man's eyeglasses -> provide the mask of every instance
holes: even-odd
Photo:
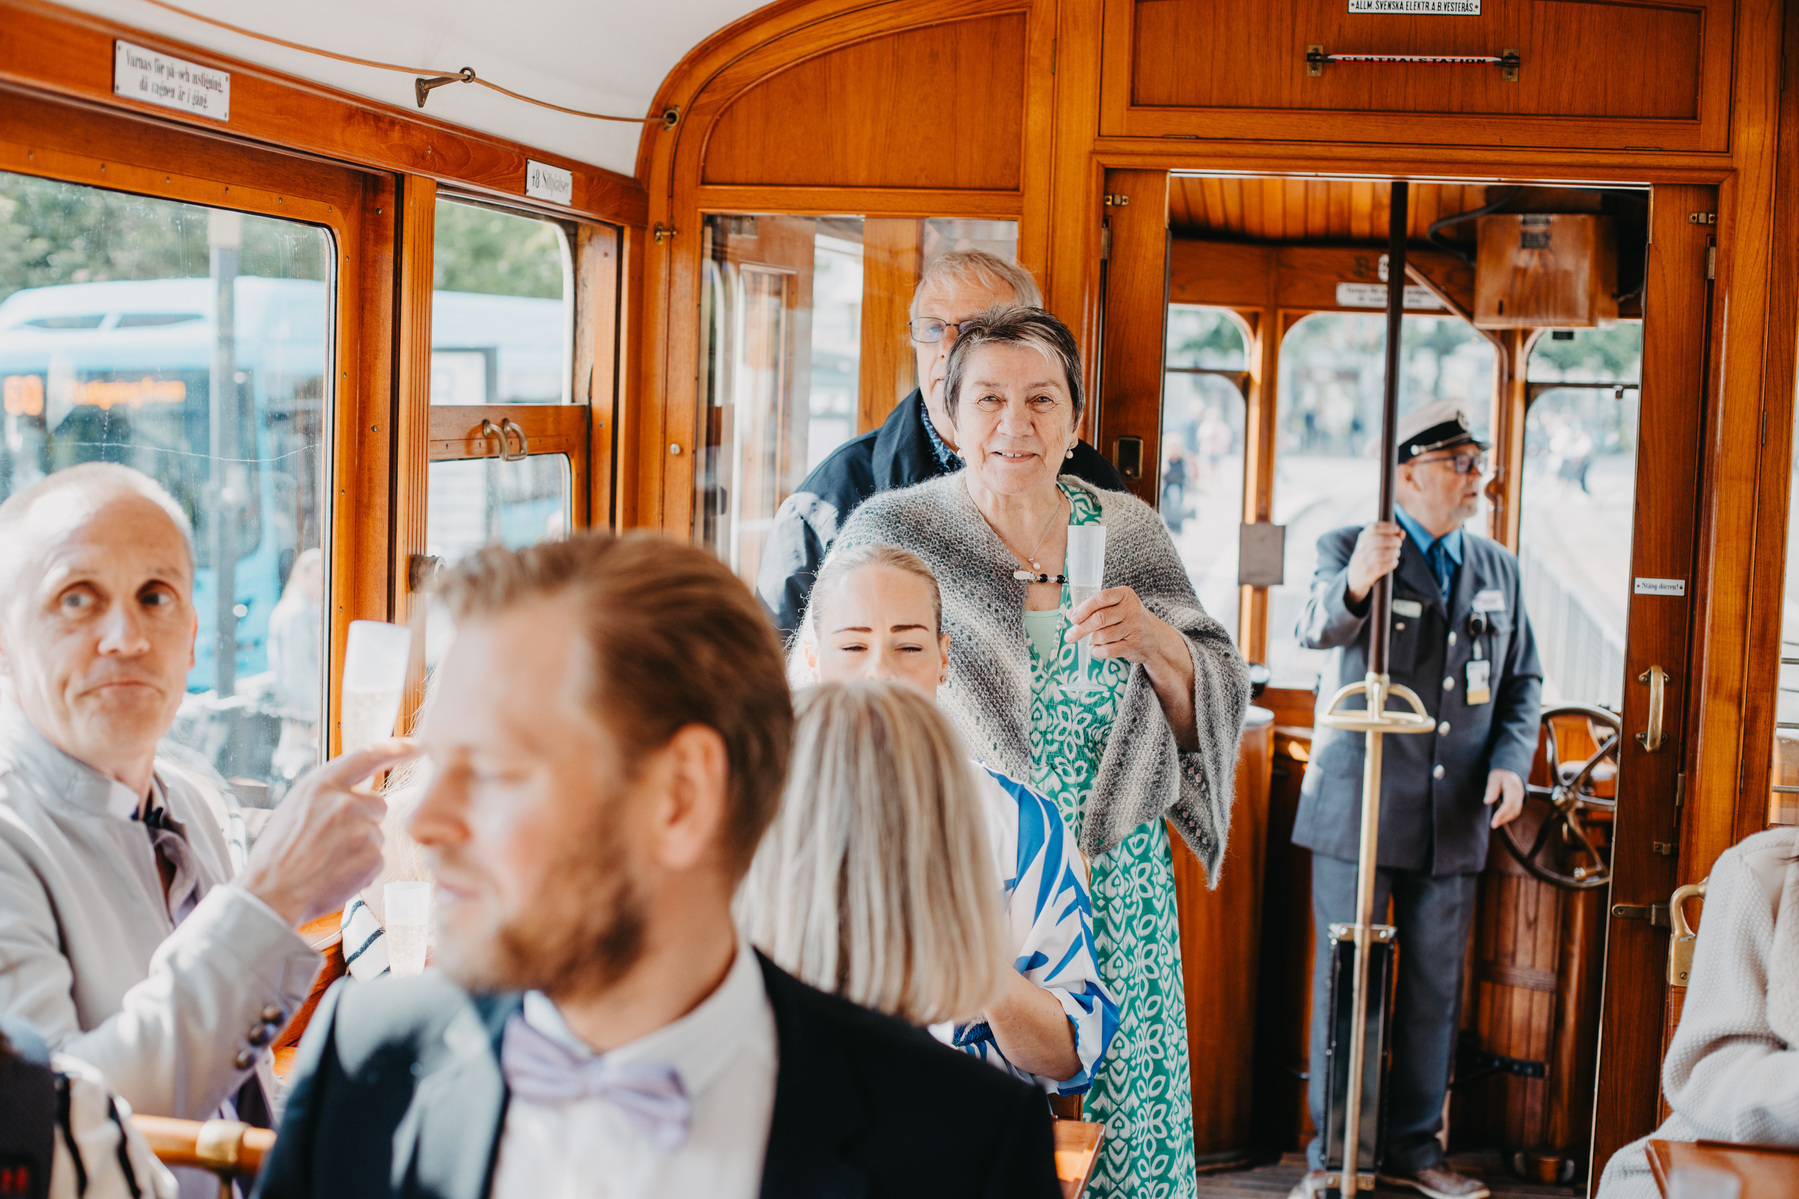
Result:
[[[1438,463],[1450,466],[1457,475],[1486,474],[1490,463],[1486,454],[1459,454],[1454,456],[1433,457],[1413,460],[1419,463]]]
[[[935,344],[942,341],[947,331],[954,335],[959,335],[961,324],[932,319],[919,319],[907,322],[907,326],[911,339],[917,344]]]

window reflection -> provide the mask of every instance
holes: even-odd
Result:
[[[462,405],[567,403],[572,380],[573,270],[567,232],[555,222],[441,198],[435,206],[432,316],[431,403]]]
[[[1532,347],[1527,375],[1530,400],[1525,427],[1519,554],[1524,597],[1544,668],[1544,701],[1597,704],[1617,709],[1621,706],[1635,491],[1635,454],[1640,405],[1635,385],[1640,378],[1642,325],[1634,322],[1601,329],[1562,331],[1541,336]]]
[[[330,321],[331,239],[327,231],[293,222],[109,192],[86,186],[0,173],[0,375],[4,436],[0,438],[0,499],[55,471],[87,461],[114,461],[142,470],[165,486],[189,514],[196,537],[195,605],[200,618],[194,665],[171,741],[226,777],[247,804],[272,804],[294,776],[317,761],[323,626],[324,433]]]
[[[1278,424],[1273,519],[1286,527],[1285,585],[1269,588],[1268,661],[1275,685],[1312,687],[1334,651],[1305,650],[1297,644],[1295,630],[1311,587],[1319,538],[1334,528],[1373,521],[1378,504],[1380,423],[1384,390],[1385,314],[1315,313],[1295,322],[1282,343],[1278,389]],[[1466,414],[1477,436],[1489,441],[1493,388],[1494,351],[1491,344],[1457,318],[1404,316],[1399,404],[1400,415],[1439,400],[1454,400]],[[1469,522],[1470,529],[1485,530],[1485,511]]]
[[[1247,339],[1242,321],[1227,309],[1173,304],[1169,311],[1163,417],[1160,509],[1204,609],[1236,637],[1238,625],[1238,529],[1242,520]]]

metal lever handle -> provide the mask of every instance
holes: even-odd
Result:
[[[1659,665],[1652,665],[1638,677],[1639,682],[1648,684],[1650,691],[1648,726],[1646,730],[1637,734],[1636,738],[1645,752],[1657,752],[1665,743],[1664,730],[1665,691],[1667,674]]]
[[[521,426],[509,418],[503,418],[500,424],[503,442],[502,459],[506,461],[522,461],[529,456],[529,445],[527,437]],[[519,448],[515,455],[507,452],[510,448],[510,439],[512,435],[517,435]]]

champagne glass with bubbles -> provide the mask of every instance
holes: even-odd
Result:
[[[1072,525],[1068,528],[1065,568],[1071,607],[1069,617],[1072,622],[1072,613],[1101,590],[1103,581],[1106,526],[1098,524]],[[1075,680],[1060,686],[1067,693],[1085,693],[1104,689],[1104,684],[1092,680],[1091,653],[1091,634],[1077,642],[1078,672]]]

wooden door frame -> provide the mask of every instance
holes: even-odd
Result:
[[[1691,494],[1689,598],[1669,673],[1679,670],[1684,688],[1681,723],[1667,730],[1682,748],[1635,765],[1634,779],[1651,776],[1645,819],[1622,822],[1620,850],[1625,864],[1613,903],[1664,903],[1677,880],[1701,876],[1736,837],[1704,832],[1742,824],[1735,759],[1751,755],[1742,738],[1746,712],[1771,705],[1772,688],[1746,689],[1750,586],[1757,505],[1777,502],[1784,525],[1785,480],[1759,479],[1762,408],[1792,420],[1794,371],[1791,330],[1784,335],[1785,354],[1769,356],[1763,335],[1774,272],[1771,254],[1775,153],[1751,156],[1761,175],[1749,177],[1726,162],[1626,172],[1611,163],[1566,169],[1546,179],[1544,165],[1518,162],[1445,163],[1415,149],[1418,161],[1333,160],[1330,173],[1378,178],[1411,177],[1650,186],[1667,202],[1684,186],[1716,188],[1716,226],[1699,226],[1679,212],[1679,232],[1699,232],[1717,248],[1704,378],[1691,381],[1702,419]],[[1614,1017],[1605,1025],[1595,1123],[1594,1181],[1613,1150],[1654,1127],[1665,991],[1658,983],[1629,1035]],[[1094,154],[1097,171],[1218,170],[1274,176],[1317,175],[1309,154],[1242,156],[1232,148],[1213,155],[1183,147],[1181,154]],[[1623,984],[1658,978],[1666,947],[1664,931],[1644,925],[1607,940]],[[1150,320],[1148,303],[1166,303],[1146,285],[1127,306],[1108,277],[1101,337],[1109,343],[1111,321]],[[1627,684],[1626,729],[1640,731],[1646,690],[1632,681]],[[1649,1100],[1607,1108],[1607,1090],[1625,1085]],[[1097,189],[1088,212],[1095,229],[1110,216]],[[1722,780],[1706,764],[1727,753],[1733,766]],[[1655,841],[1684,847],[1680,861],[1655,851]],[[1146,280],[1157,275],[1154,262],[1138,264],[1134,275]],[[1099,386],[1102,398],[1112,393],[1106,365]],[[1760,746],[1760,780],[1765,782],[1768,747]],[[1783,547],[1763,547],[1762,557],[1777,560]],[[1786,167],[1799,147],[1788,146],[1779,162]],[[1679,785],[1685,802],[1677,816],[1673,802]],[[1627,1082],[1620,1063],[1638,1065]],[[1799,252],[1784,251],[1790,273]],[[1618,996],[1608,984],[1608,1012]]]

